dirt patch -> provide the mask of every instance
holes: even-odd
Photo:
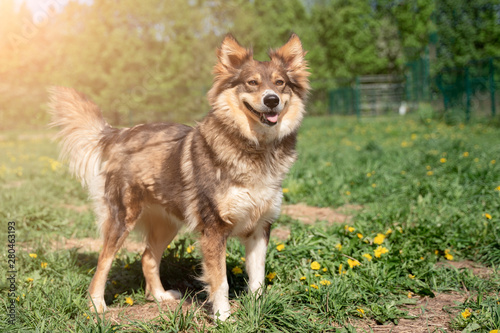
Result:
[[[271,238],[275,238],[279,240],[280,241],[285,241],[289,237],[291,233],[290,228],[289,228],[285,226],[280,226],[271,230]]]
[[[417,304],[410,307],[405,307],[408,311],[408,315],[418,317],[414,319],[401,319],[397,325],[392,324],[386,325],[378,325],[373,322],[352,322],[351,325],[368,332],[387,333],[391,332],[398,333],[420,333],[439,332],[443,331],[448,332],[460,332],[450,328],[449,324],[454,317],[458,314],[459,310],[453,308],[459,303],[463,303],[467,296],[457,292],[437,294],[435,298],[425,297],[418,298]]]
[[[305,224],[313,224],[319,221],[325,221],[330,224],[341,223],[339,224],[350,223],[352,219],[352,213],[362,208],[361,206],[355,205],[345,205],[335,209],[324,207],[315,207],[300,203],[298,204],[282,206],[281,213],[290,217],[293,219],[298,220]],[[286,240],[290,235],[290,229],[285,226],[278,226],[272,230],[271,237],[275,238],[281,241]]]
[[[326,221],[331,224],[338,223],[349,223],[352,218],[352,212],[359,210],[362,206],[351,205],[347,205],[334,209],[326,207],[314,207],[300,203],[298,204],[282,206],[282,213],[302,222],[306,224],[312,224],[318,221]]]
[[[78,239],[72,238],[70,239],[65,239],[62,241],[56,241],[52,243],[52,246],[55,250],[60,249],[77,249],[81,252],[100,252],[102,249],[102,239],[86,238]],[[128,238],[127,238],[122,248],[128,251],[142,253],[145,248],[145,244],[141,242],[136,242]]]
[[[468,260],[459,261],[458,262],[454,261],[438,262],[436,265],[439,267],[451,267],[455,268],[459,270],[462,269],[471,270],[473,274],[479,277],[484,278],[489,278],[493,274],[493,270],[478,263]]]
[[[179,307],[180,301],[166,301],[159,304],[152,302],[140,305],[127,306],[109,307],[104,317],[113,323],[122,325],[130,323],[134,321],[150,321],[158,318],[160,314],[160,309],[164,313],[174,312]],[[188,310],[195,311],[203,311],[203,304],[199,304],[187,298],[182,305],[182,310],[185,314]],[[165,314],[163,317],[166,318]]]
[[[12,189],[21,187],[25,182],[24,180],[16,180],[18,181],[14,181],[7,183],[6,183],[1,186],[5,189]]]
[[[74,211],[80,213],[85,212],[90,209],[89,206],[90,205],[82,205],[80,206],[68,204],[63,204],[62,207],[66,209]]]

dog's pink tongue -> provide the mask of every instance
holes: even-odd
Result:
[[[265,115],[266,119],[271,122],[274,123],[276,123],[278,120],[278,115],[279,117],[278,113],[269,113]]]

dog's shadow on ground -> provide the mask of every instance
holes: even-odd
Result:
[[[201,257],[194,255],[182,255],[186,253],[182,245],[179,251],[166,251],[162,258],[160,266],[160,278],[165,289],[166,290],[172,289],[180,291],[182,295],[189,295],[197,300],[201,302],[205,301],[207,296],[204,290],[204,284],[198,279],[202,276],[201,263]],[[114,303],[117,298],[125,296],[139,295],[143,296],[146,284],[142,269],[142,264],[141,260],[142,252],[135,255],[129,256],[118,256],[114,261],[106,283],[105,296],[105,300],[108,305]],[[227,276],[230,287],[230,298],[245,291],[247,277],[244,273],[235,275],[232,270],[239,263],[229,260],[227,263]],[[86,274],[92,277],[97,266],[98,258],[99,254],[95,252],[85,253],[77,252],[76,248],[74,253],[76,264]]]

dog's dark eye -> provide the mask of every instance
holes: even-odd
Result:
[[[258,85],[258,82],[255,80],[251,80],[247,82],[249,85],[254,86]]]
[[[284,85],[284,81],[282,80],[278,80],[274,83],[278,86],[280,86]]]

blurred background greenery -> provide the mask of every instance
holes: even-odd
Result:
[[[440,106],[446,106],[445,87],[429,83],[444,73],[459,68],[459,75],[440,79],[455,82],[460,75],[466,79],[461,68],[481,59],[490,59],[486,66],[496,69],[500,52],[500,0],[295,0],[283,1],[243,0],[168,0],[118,1],[0,0],[0,129],[43,127],[48,121],[45,109],[47,99],[46,88],[53,84],[73,87],[87,94],[101,106],[109,123],[127,125],[148,121],[175,121],[188,122],[201,118],[209,109],[205,95],[212,82],[211,69],[216,62],[215,49],[227,32],[233,33],[242,45],[253,47],[256,59],[266,61],[268,48],[281,46],[294,31],[302,38],[312,73],[313,90],[308,109],[310,114],[333,112],[333,106],[343,101],[334,90],[342,86],[351,87],[377,75],[376,86],[401,91],[397,101],[415,99],[412,93],[422,87],[422,97],[416,102],[438,100]],[[483,91],[493,91],[488,103],[495,105],[495,85],[500,69],[484,77]],[[462,101],[462,92],[468,90],[466,82],[455,98]],[[413,64],[423,60],[423,66],[416,68]],[[408,83],[408,78],[418,77],[417,81]]]

